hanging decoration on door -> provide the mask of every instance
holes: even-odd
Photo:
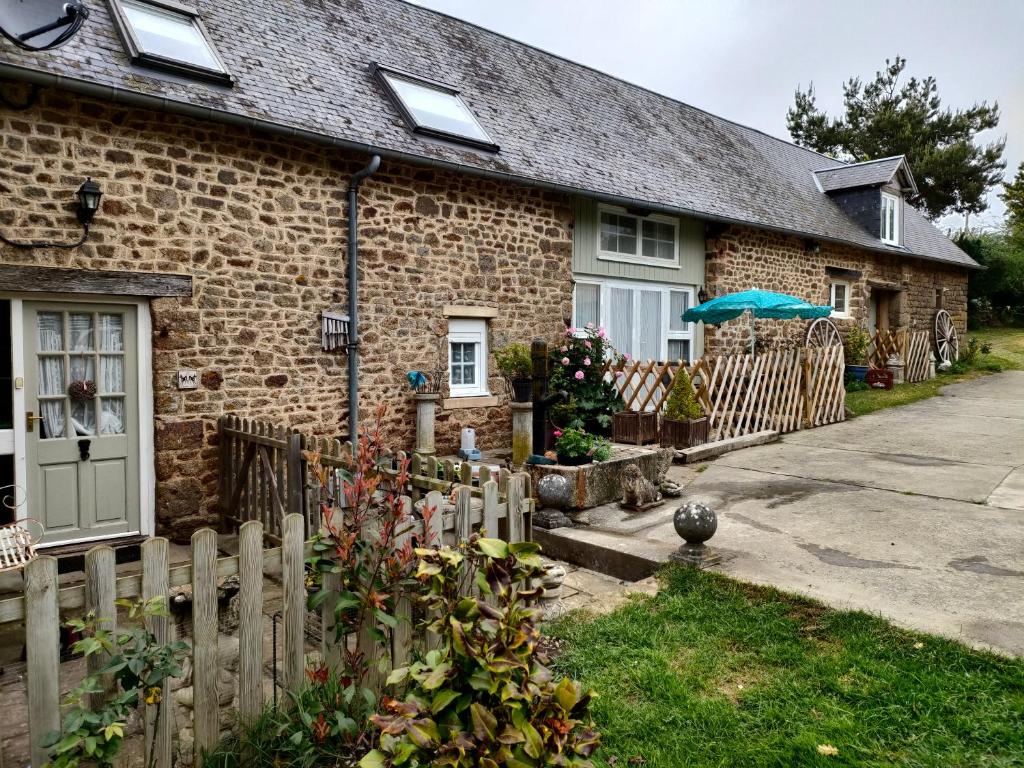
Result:
[[[68,388],[68,395],[73,401],[80,402],[88,402],[95,399],[97,392],[96,382],[86,379],[84,380],[76,380],[71,382]]]

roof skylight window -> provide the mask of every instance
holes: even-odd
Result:
[[[169,0],[110,0],[114,18],[133,62],[197,77],[224,82],[232,81],[225,65],[215,50],[197,11]]]
[[[481,125],[455,89],[439,83],[392,70],[374,66],[376,73],[414,132],[469,144],[494,151],[499,149]]]

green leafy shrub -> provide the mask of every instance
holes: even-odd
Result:
[[[611,455],[611,444],[608,440],[591,434],[579,428],[569,428],[565,430],[555,431],[556,441],[555,445],[556,453],[560,456],[571,458],[589,456],[596,461],[607,461]]]
[[[968,338],[967,343],[960,355],[960,359],[969,366],[976,363],[981,352],[981,342],[977,337],[972,336]]]
[[[84,618],[69,622],[69,626],[82,637],[73,646],[72,650],[87,657],[105,653],[109,659],[101,668],[89,674],[64,699],[65,714],[59,731],[46,735],[44,746],[52,747],[51,768],[76,768],[81,765],[112,766],[121,748],[128,721],[143,704],[160,703],[164,681],[183,675],[181,666],[188,654],[188,647],[184,642],[159,643],[147,627],[147,619],[168,616],[164,599],[158,596],[147,601],[117,601],[117,605],[127,609],[128,627],[113,631],[100,627],[100,622],[114,617],[97,617],[92,612]],[[101,707],[93,707],[88,700],[91,695],[102,693],[105,680],[112,680],[112,691]]]
[[[532,360],[530,348],[526,345],[521,343],[512,343],[501,349],[494,352],[495,358],[499,372],[508,379],[520,379],[532,377]]]
[[[672,420],[679,421],[698,419],[704,415],[689,375],[685,368],[681,366],[675,376],[666,406],[665,417]]]
[[[986,355],[991,354],[993,350],[993,346],[991,342],[986,341],[981,344],[980,349],[981,353]]]
[[[366,731],[364,717],[358,721],[349,715],[352,711],[369,705],[364,701],[361,705],[351,699],[358,694],[351,681],[324,667],[307,670],[308,684],[297,693],[289,692],[286,706],[267,706],[257,718],[241,723],[232,735],[221,741],[213,751],[204,754],[203,765],[207,768],[242,768],[246,766],[276,766],[294,768],[335,768],[342,765],[352,765],[367,748],[359,736]]]
[[[541,588],[516,589],[517,584],[539,583],[542,570],[538,544],[527,542],[512,544],[475,535],[455,549],[418,549],[418,578],[428,591],[421,600],[427,616],[434,617],[427,628],[439,638],[439,646],[413,665],[394,670],[387,683],[396,689],[406,687],[403,699],[384,699],[384,712],[371,719],[380,730],[379,744],[360,761],[361,768],[444,766],[455,768],[531,768],[537,766],[588,766],[600,739],[591,726],[588,710],[591,695],[570,679],[555,680],[539,647],[538,609],[531,607]],[[476,584],[480,597],[465,597],[466,584]]]
[[[570,328],[566,330],[562,344],[551,353],[549,387],[554,391],[565,391],[572,406],[570,411],[563,406],[561,426],[583,428],[593,431],[598,428],[608,429],[612,422],[612,414],[623,409],[624,403],[613,383],[605,378],[604,361],[615,354],[604,329],[589,324],[584,329]]]
[[[868,390],[872,388],[867,384],[866,381],[857,379],[852,377],[847,377],[845,381],[845,390],[847,393]]]
[[[845,361],[847,365],[867,365],[867,355],[871,342],[871,336],[862,327],[855,326],[847,332],[844,342]]]

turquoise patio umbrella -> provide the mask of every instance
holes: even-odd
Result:
[[[681,317],[684,322],[704,322],[710,324],[719,324],[750,312],[751,340],[751,353],[754,354],[755,339],[754,332],[754,318],[789,319],[810,319],[830,316],[833,310],[832,306],[817,306],[796,297],[784,294],[755,289],[721,296],[687,310]]]

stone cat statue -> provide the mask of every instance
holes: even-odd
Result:
[[[629,464],[622,470],[622,504],[627,507],[636,508],[641,508],[661,500],[662,496],[657,487],[646,478],[636,464]]]

